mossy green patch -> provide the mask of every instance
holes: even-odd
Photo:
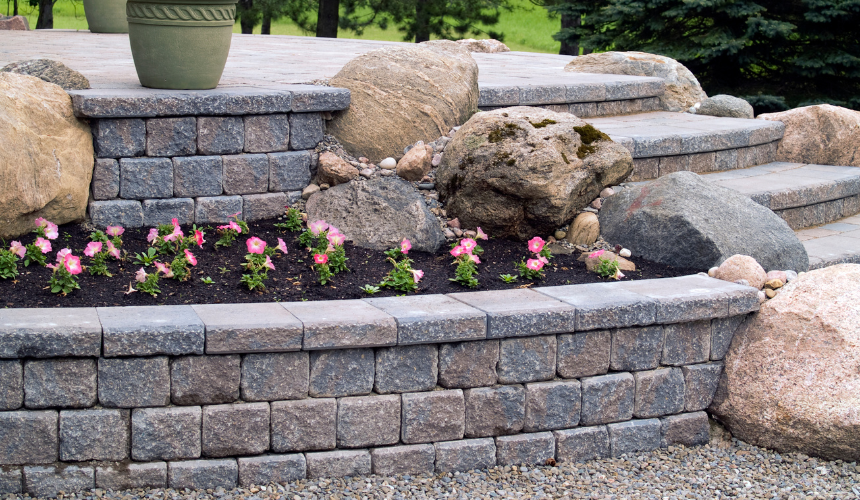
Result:
[[[549,125],[556,124],[557,122],[553,120],[549,119],[545,119],[540,122],[534,123],[535,122],[530,122],[530,123],[534,128],[538,129],[543,128]]]
[[[600,140],[611,140],[609,136],[590,125],[587,124],[580,127],[574,127],[574,129],[580,136],[582,144],[577,151],[577,158],[584,159],[589,155],[593,153],[598,149],[590,144]]]
[[[507,123],[502,127],[498,127],[493,130],[488,134],[488,138],[489,142],[494,143],[500,142],[505,138],[515,137],[518,130],[522,130],[521,127],[513,123]]]

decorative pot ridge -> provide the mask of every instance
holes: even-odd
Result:
[[[154,2],[142,2],[128,1],[126,9],[129,21],[144,24],[155,24],[164,25],[171,24],[191,26],[233,26],[236,10],[235,1],[226,6],[223,2],[211,1],[207,0],[206,4],[170,4]]]

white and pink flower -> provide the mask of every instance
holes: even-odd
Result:
[[[421,270],[410,269],[411,273],[412,271],[414,283],[418,283],[423,277],[425,273]]]
[[[188,249],[184,249],[185,258],[192,266],[196,266],[198,262],[195,256]]]
[[[599,258],[605,251],[602,249],[589,254],[588,258]]]
[[[170,269],[169,265],[157,261],[153,263],[157,270],[157,272],[163,273],[166,278],[172,278],[174,275],[172,269]]]
[[[330,233],[326,236],[330,244],[336,246],[342,246],[345,241],[345,235],[338,233]]]
[[[80,263],[80,258],[69,253],[64,259],[63,263],[66,269],[70,274],[75,275],[80,274],[83,269]]]
[[[148,243],[153,243],[158,236],[158,229],[156,228],[151,228],[148,234],[147,239]]]
[[[108,241],[107,246],[107,253],[115,259],[118,260],[121,258],[119,249],[110,241]]]
[[[530,251],[537,254],[537,253],[541,252],[546,242],[540,237],[537,236],[528,241],[528,247]]]
[[[314,254],[314,260],[315,264],[326,264],[328,261],[328,255],[326,254]]]
[[[323,220],[319,220],[314,222],[309,225],[309,230],[315,235],[319,235],[323,231],[329,228],[329,225]]]
[[[138,282],[142,283],[146,282],[147,274],[144,268],[140,268],[135,274],[135,278]]]
[[[249,253],[258,254],[263,254],[267,245],[265,241],[257,237],[250,237],[246,242],[247,249]]]
[[[412,249],[412,245],[409,239],[404,238],[401,242],[400,245],[400,250],[403,255],[408,254],[408,252]]]
[[[275,267],[271,259],[267,254],[265,262],[263,263],[264,267],[268,268],[271,270],[275,270]]]
[[[101,252],[103,246],[102,242],[90,242],[87,246],[83,253],[87,256],[92,258],[97,254]]]
[[[44,254],[51,252],[52,248],[50,241],[39,236],[34,243],[37,248]]]
[[[479,239],[484,240],[488,240],[488,238],[487,234],[485,234],[481,228],[482,227],[477,227],[476,234],[476,238]]]
[[[288,250],[285,243],[283,239],[279,238],[277,239],[278,243],[276,248],[284,254],[288,254]]]
[[[464,254],[468,253],[464,247],[460,245],[459,245],[450,250],[450,254],[455,257],[458,257]]]
[[[529,269],[533,271],[539,271],[544,267],[544,263],[540,260],[536,259],[529,259],[526,263],[526,267]]]
[[[71,254],[72,253],[71,249],[67,248],[66,248],[59,250],[57,253],[56,259],[58,263],[63,263],[65,259],[66,256]]]
[[[198,247],[202,247],[203,243],[205,243],[203,232],[199,230],[194,230],[194,235],[195,241],[198,246]]]
[[[461,239],[460,244],[465,249],[467,253],[471,254],[473,250],[477,247],[477,243],[474,239],[470,238]]]
[[[10,245],[10,251],[14,254],[18,255],[19,258],[23,258],[26,253],[26,246],[22,245],[20,241],[12,241]]]
[[[121,226],[107,226],[106,231],[106,232],[109,236],[116,237],[121,236],[124,232],[124,228]]]

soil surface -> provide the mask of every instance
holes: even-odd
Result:
[[[350,271],[336,275],[328,285],[320,285],[312,268],[313,257],[298,242],[299,233],[283,232],[273,226],[277,219],[250,223],[250,234],[261,238],[274,247],[279,237],[287,243],[289,254],[273,257],[275,270],[269,272],[265,291],[249,291],[241,283],[247,236],[241,235],[230,248],[217,247],[213,244],[218,238],[213,226],[204,227],[207,242],[200,248],[191,249],[199,263],[192,270],[192,278],[184,282],[161,277],[159,284],[162,293],[156,297],[138,292],[127,293],[131,285],[136,285],[134,275],[142,266],[135,263],[134,255],[149,248],[146,237],[150,228],[127,229],[122,236],[124,261],[107,260],[112,277],[92,276],[86,270],[77,276],[81,289],[64,296],[51,293],[48,284],[52,271],[34,264],[24,268],[23,261],[18,261],[19,277],[14,280],[0,280],[0,307],[16,308],[35,307],[78,307],[160,305],[354,299],[370,297],[360,288],[367,284],[378,285],[391,268],[382,252],[355,247],[347,242],[345,249]],[[525,242],[492,239],[478,242],[484,249],[478,277],[480,285],[472,290],[450,281],[456,268],[446,246],[437,254],[410,251],[408,256],[414,260],[413,268],[423,270],[425,274],[418,287],[418,294],[440,294],[476,290],[493,290],[529,287],[606,282],[603,278],[586,270],[585,264],[576,260],[579,254],[557,255],[545,269],[545,278],[540,280],[520,280],[509,285],[499,278],[500,274],[517,275],[516,262],[531,256]],[[53,251],[48,254],[48,263],[55,262],[58,249],[69,247],[85,267],[91,259],[83,255],[92,227],[79,224],[60,225],[58,238],[52,241]],[[651,279],[694,274],[702,270],[674,268],[633,257],[638,271],[627,272],[625,280]],[[374,297],[402,295],[399,291],[383,288]],[[25,245],[35,240],[35,234],[17,238]],[[203,283],[203,278],[211,278],[212,284]],[[169,256],[160,260],[169,262],[173,257]],[[189,235],[190,227],[182,228]],[[155,272],[151,265],[146,272]]]

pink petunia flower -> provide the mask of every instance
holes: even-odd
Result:
[[[50,240],[55,240],[58,236],[58,226],[55,224],[50,222],[46,222],[45,233],[46,238]]]
[[[270,255],[269,257],[267,254],[266,259],[263,265],[268,268],[272,270],[275,270],[275,267],[271,260]]]
[[[345,241],[345,235],[338,233],[330,233],[326,236],[330,244],[336,246],[342,246]]]
[[[480,259],[477,255],[471,254],[469,254],[469,258],[476,264],[480,264],[481,263]]]
[[[234,219],[238,217],[241,213],[241,211],[230,215],[229,218],[233,218]]]
[[[278,244],[276,248],[284,254],[288,254],[288,250],[284,241],[280,238],[277,239],[278,243]]]
[[[400,250],[403,255],[408,254],[409,250],[411,250],[412,246],[411,241],[405,238],[404,238],[400,244]]]
[[[471,254],[474,249],[477,245],[476,241],[473,239],[469,238],[465,238],[460,240],[460,246],[464,247],[466,250],[466,252]]]
[[[57,254],[56,259],[58,263],[63,263],[65,259],[66,256],[71,254],[72,253],[70,249],[69,248],[65,248],[60,250]]]
[[[118,237],[124,233],[124,228],[121,226],[107,226],[106,231],[107,234],[114,237]]]
[[[184,251],[186,259],[192,266],[196,266],[197,264],[197,260],[195,256],[187,249],[184,250]]]
[[[151,228],[148,234],[147,239],[148,242],[151,243],[158,237],[158,229],[156,228]]]
[[[466,249],[462,246],[455,246],[450,252],[451,255],[455,257],[459,257],[465,253],[467,253]]]
[[[616,275],[614,277],[617,281],[626,276],[619,270],[616,271]]]
[[[228,223],[227,228],[235,231],[240,234],[242,233],[242,228],[236,223],[237,222],[232,220]]]
[[[315,235],[317,235],[329,228],[329,225],[323,220],[319,220],[314,222],[309,225],[309,230]]]
[[[76,256],[69,254],[65,258],[63,263],[66,269],[70,274],[75,275],[82,273],[82,267],[80,263],[80,258]]]
[[[326,254],[315,254],[314,256],[314,260],[316,264],[326,264],[328,261],[328,255]]]
[[[528,247],[531,252],[535,253],[539,253],[543,248],[546,242],[541,238],[537,236],[528,241]]]
[[[537,259],[529,259],[526,264],[526,267],[531,270],[535,271],[539,271],[543,268],[544,264],[543,262]]]
[[[26,253],[26,247],[21,244],[20,241],[12,241],[10,245],[10,251],[14,254],[18,255],[19,258],[23,258]]]
[[[43,254],[49,253],[52,249],[51,242],[41,237],[38,237],[35,242],[35,246],[40,249]]]
[[[168,265],[157,261],[153,263],[158,272],[162,272],[166,278],[170,278],[174,276],[173,272]]]
[[[411,271],[413,275],[414,283],[418,283],[423,277],[425,273],[421,270],[416,270],[412,269]]]
[[[341,234],[340,230],[336,227],[330,224],[329,224],[327,229],[329,234]]]
[[[602,249],[589,254],[588,258],[599,258],[604,252],[604,250]]]
[[[140,268],[135,274],[135,278],[137,282],[144,283],[146,280],[147,274],[144,268]]]
[[[53,270],[55,270],[60,266],[57,264],[46,264],[46,267]]]
[[[257,237],[251,237],[246,241],[246,245],[249,253],[258,254],[263,254],[265,249],[267,245],[265,241]]]
[[[203,232],[199,230],[194,230],[194,235],[195,241],[198,246],[198,247],[202,247],[203,243],[205,243]]]
[[[536,258],[545,264],[549,264],[549,260],[545,257],[540,255]]]
[[[120,259],[120,252],[118,248],[110,241],[108,241],[107,246],[107,253],[115,259],[118,260]]]
[[[87,246],[83,253],[87,256],[91,258],[102,251],[102,246],[103,246],[101,242],[90,242]]]
[[[44,217],[40,217],[35,219],[34,223],[36,227],[41,227],[45,225],[48,222],[47,219],[43,218]]]
[[[488,240],[488,238],[487,234],[485,234],[481,228],[482,227],[477,227],[476,236],[476,238],[483,240]]]

